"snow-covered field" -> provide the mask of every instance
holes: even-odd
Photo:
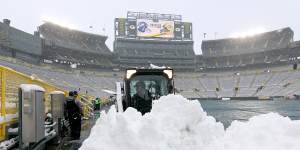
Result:
[[[251,118],[246,122],[235,121],[225,130],[222,123],[216,122],[215,118],[209,116],[203,110],[199,101],[190,101],[179,95],[168,95],[170,96],[161,97],[159,101],[155,101],[151,112],[143,116],[133,108],[129,108],[126,112],[117,114],[113,105],[108,113],[102,112],[101,118],[97,120],[96,125],[93,127],[89,138],[84,141],[81,150],[159,150],[247,150],[300,150],[300,120],[293,121],[276,113],[270,113],[257,116]]]

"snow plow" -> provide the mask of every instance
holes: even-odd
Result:
[[[170,94],[175,94],[174,91],[173,69],[169,68],[159,68],[139,69],[133,68],[131,69],[126,69],[124,80],[123,82],[116,82],[116,103],[117,111],[121,112],[125,111],[128,107],[132,107],[144,114],[151,111],[153,101],[158,99],[163,96]]]

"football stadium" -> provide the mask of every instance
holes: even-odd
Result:
[[[0,64],[29,75],[36,75],[41,79],[68,90],[80,88],[94,96],[105,96],[97,84],[105,85],[104,89],[114,90],[114,81],[122,79],[124,69],[133,67],[148,67],[152,64],[159,66],[165,66],[173,68],[176,72],[175,85],[178,92],[189,98],[236,98],[271,98],[275,97],[292,98],[297,95],[300,84],[298,77],[298,64],[300,57],[300,41],[293,41],[294,34],[292,29],[288,27],[255,35],[250,37],[209,40],[202,41],[202,55],[195,55],[192,36],[192,23],[182,22],[180,15],[157,14],[134,12],[128,12],[127,18],[115,18],[115,37],[113,50],[109,49],[105,42],[108,37],[70,29],[48,22],[38,26],[38,30],[32,35],[10,26],[10,20],[5,19],[0,23],[1,35],[1,52],[2,60]],[[141,32],[145,22],[151,26],[163,26],[168,23],[172,32],[159,35],[153,31],[153,33],[145,33]],[[76,79],[77,83],[71,82]],[[73,73],[77,74],[75,79]]]
[[[45,134],[39,135],[45,129],[38,129],[38,118],[33,119],[36,123],[33,131],[36,135],[32,137],[26,129],[31,130],[29,112],[36,114],[41,110],[35,107],[28,109],[26,103],[31,106],[31,101],[26,101],[26,91],[32,87],[19,86],[23,84],[34,84],[42,87],[45,95],[40,97],[45,101],[45,113],[51,112],[57,123],[70,124],[66,121],[62,121],[62,112],[55,115],[54,108],[64,104],[54,102],[60,90],[63,96],[67,96],[69,91],[78,91],[83,109],[83,118],[87,120],[96,116],[99,112],[94,109],[95,98],[100,98],[105,109],[116,103],[118,82],[125,82],[120,91],[126,93],[127,80],[124,74],[129,69],[148,69],[154,66],[158,68],[171,68],[174,72],[171,92],[184,97],[188,100],[216,100],[258,101],[262,100],[277,101],[300,100],[300,70],[298,66],[300,59],[300,41],[295,41],[293,28],[285,27],[245,37],[230,37],[219,39],[205,39],[201,41],[193,41],[193,24],[183,19],[181,15],[140,12],[128,11],[126,16],[115,18],[111,24],[114,28],[113,46],[111,50],[106,43],[108,36],[68,28],[47,20],[40,25],[35,25],[38,29],[31,34],[10,25],[14,20],[4,19],[0,23],[0,60],[1,82],[1,99],[0,138],[2,147],[6,149],[17,148],[42,149],[50,143],[60,143],[65,139],[60,137],[63,133],[58,125],[48,125]],[[88,137],[91,127],[96,122],[90,121],[85,121],[81,128],[88,131],[81,136]],[[195,42],[201,42],[201,55],[195,54]],[[21,123],[17,116],[23,117]],[[20,128],[18,132],[11,130]],[[87,145],[82,149],[90,149]],[[34,105],[40,104],[35,100]],[[36,95],[31,97],[37,98],[40,96]]]

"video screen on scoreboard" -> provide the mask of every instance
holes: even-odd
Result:
[[[156,38],[174,38],[174,22],[172,21],[166,21],[160,20],[156,22],[155,22],[152,20],[142,19],[138,19],[137,22],[137,36],[141,37]]]

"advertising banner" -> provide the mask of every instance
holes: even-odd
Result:
[[[159,20],[155,22],[152,20],[142,19],[138,19],[137,22],[137,36],[141,37],[158,38],[174,38],[174,22],[172,21],[167,21]]]

